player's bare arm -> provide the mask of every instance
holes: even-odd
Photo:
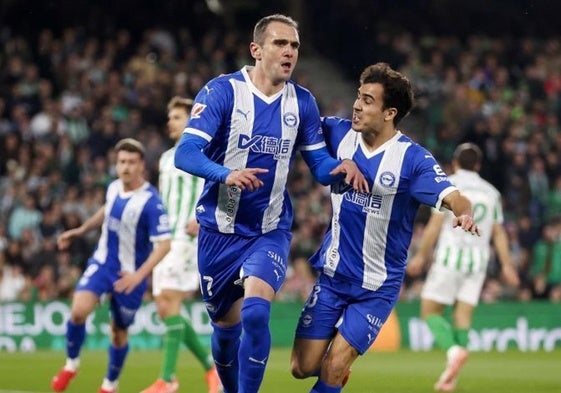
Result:
[[[74,237],[81,236],[90,230],[98,227],[102,225],[104,218],[105,212],[105,206],[101,206],[95,214],[84,222],[80,227],[71,229],[64,232],[57,238],[57,247],[61,250],[67,249],[70,245]]]
[[[264,185],[263,181],[256,175],[266,173],[269,171],[267,169],[259,168],[243,168],[245,169],[234,170],[227,176],[225,184],[231,186],[235,186],[243,190],[253,191],[256,190]]]
[[[480,236],[480,231],[472,216],[472,209],[471,202],[457,190],[446,196],[443,200],[442,205],[452,211],[455,216],[453,219],[452,224],[453,228],[459,227],[465,231],[472,233],[470,234]]]

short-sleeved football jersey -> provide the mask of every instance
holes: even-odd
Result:
[[[456,190],[432,155],[425,149],[398,131],[394,137],[372,152],[368,151],[359,133],[351,130],[351,121],[332,117],[322,119],[322,125],[328,147],[337,159],[353,159],[370,184],[370,193],[361,193],[342,183],[332,186],[331,199],[333,212],[330,226],[318,251],[311,259],[313,266],[322,268],[324,273],[332,277],[339,276],[356,283],[367,289],[393,292],[400,289],[407,260],[407,254],[411,239],[415,216],[420,203],[435,207],[440,207],[443,197]]]
[[[321,132],[319,112],[315,99],[310,92],[291,81],[286,82],[284,88],[273,96],[266,96],[255,87],[248,74],[248,66],[239,71],[213,79],[201,90],[195,99],[186,133],[197,135],[210,142],[203,151],[211,160],[230,169],[253,168],[268,168],[268,173],[258,175],[265,185],[254,192],[242,191],[236,187],[207,180],[196,209],[199,222],[203,226],[224,233],[234,233],[245,236],[255,236],[277,229],[290,230],[292,222],[292,207],[286,187],[288,173],[297,150],[314,150],[326,146]]]
[[[118,271],[133,272],[147,259],[153,248],[153,242],[170,238],[169,219],[165,208],[156,189],[147,182],[142,187],[130,192],[124,192],[121,180],[117,179],[110,183],[106,192],[105,215],[100,238],[96,249],[92,257],[101,264]]]

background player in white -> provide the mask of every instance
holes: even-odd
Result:
[[[110,294],[111,328],[111,341],[107,373],[98,393],[113,393],[117,391],[118,380],[128,352],[128,328],[133,322],[147,287],[147,278],[153,268],[170,250],[170,233],[168,216],[156,189],[142,177],[145,169],[144,156],[144,148],[140,142],[131,138],[125,138],[115,145],[117,179],[109,184],[106,194],[106,202],[97,212],[79,227],[63,232],[58,239],[58,247],[66,250],[74,237],[81,236],[90,230],[102,226],[101,234],[95,251],[88,261],[88,265],[76,287],[71,306],[71,312],[66,331],[67,351],[67,358],[65,366],[52,380],[51,386],[56,392],[65,390],[70,381],[78,372],[80,351],[86,337],[85,320],[98,304],[102,295]]]
[[[162,154],[159,164],[159,190],[169,215],[172,237],[171,250],[153,270],[152,283],[158,314],[167,327],[163,345],[163,361],[160,377],[142,393],[173,393],[178,391],[179,386],[176,376],[176,366],[181,343],[184,342],[206,371],[205,377],[210,393],[218,393],[222,388],[212,357],[200,340],[189,321],[185,320],[181,314],[183,299],[192,299],[199,286],[199,279],[197,267],[197,239],[199,227],[195,217],[195,206],[203,188],[204,180],[175,168],[174,161],[176,146],[188,121],[193,102],[192,100],[175,96],[168,102],[168,135],[174,142],[174,146]]]
[[[515,286],[519,284],[518,274],[511,260],[507,235],[503,225],[503,214],[500,194],[497,189],[478,175],[482,160],[481,150],[473,143],[463,143],[456,148],[453,158],[454,174],[448,177],[472,203],[474,220],[482,232],[482,237],[468,236],[461,232],[449,230],[449,225],[453,218],[449,212],[434,209],[421,238],[417,252],[411,259],[406,271],[412,275],[418,275],[423,269],[425,262],[430,255],[437,240],[438,244],[435,251],[434,260],[423,287],[421,305],[421,314],[435,338],[436,343],[447,352],[447,367],[435,385],[435,390],[452,391],[456,386],[456,376],[468,357],[467,345],[469,328],[471,327],[473,310],[478,303],[482,286],[484,282],[490,257],[490,240],[492,240],[507,283]],[[442,315],[446,306],[454,306],[453,319],[454,328]]]
[[[412,88],[407,78],[383,62],[367,67],[361,74],[357,98],[354,103],[352,120],[333,118],[323,118],[322,126],[328,147],[338,158],[354,160],[370,185],[371,192],[358,192],[343,184],[335,185],[331,188],[332,219],[319,250],[309,260],[321,273],[303,309],[296,329],[291,368],[295,378],[320,377],[309,392],[333,393],[340,392],[353,362],[372,345],[398,298],[404,275],[415,215],[421,203],[436,207],[443,206],[453,211],[455,216],[449,228],[456,227],[477,235],[478,229],[471,216],[471,203],[450,182],[431,154],[395,128],[400,121],[410,110],[413,104]]]
[[[207,180],[197,207],[197,217],[200,224],[199,243],[199,267],[203,298],[212,321],[213,331],[211,339],[213,357],[226,393],[249,393],[259,391],[269,354],[271,343],[269,324],[271,301],[284,281],[291,238],[292,208],[286,185],[287,177],[298,149],[316,178],[326,184],[346,176],[346,182],[361,190],[367,189],[364,178],[351,160],[340,161],[329,156],[321,130],[318,106],[310,92],[289,80],[297,62],[300,43],[297,23],[291,18],[278,14],[263,18],[256,24],[250,50],[256,66],[246,66],[240,71],[211,80],[197,95],[189,123],[176,152],[175,161],[177,167]]]

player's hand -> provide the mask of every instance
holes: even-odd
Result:
[[[256,190],[264,185],[263,181],[258,178],[256,174],[268,173],[268,169],[258,168],[243,168],[245,169],[234,170],[227,176],[225,184],[229,186],[235,186],[243,190],[253,191]]]
[[[452,224],[453,228],[459,227],[465,231],[469,232],[473,235],[477,235],[480,236],[480,232],[478,227],[471,216],[466,214],[464,214],[453,218]]]
[[[199,227],[200,227],[199,223],[195,220],[193,220],[188,222],[185,228],[185,233],[190,236],[193,237],[197,237],[199,232]]]
[[[340,174],[345,174],[345,183],[352,185],[353,189],[359,192],[364,193],[369,193],[369,185],[367,181],[362,173],[359,169],[355,162],[349,159],[344,159],[341,163],[330,172],[332,176]]]
[[[518,273],[516,269],[513,265],[509,264],[502,267],[502,272],[503,278],[507,284],[515,287],[519,287],[520,281]]]
[[[129,294],[139,285],[143,278],[139,275],[137,273],[119,272],[119,275],[121,278],[114,282],[113,286],[115,291],[121,293]]]
[[[63,250],[67,249],[70,245],[72,241],[73,237],[77,236],[79,233],[78,227],[64,232],[57,237],[57,246],[59,250]]]
[[[422,273],[425,261],[425,258],[418,253],[411,258],[409,260],[406,267],[406,271],[410,276],[415,277],[421,274]]]

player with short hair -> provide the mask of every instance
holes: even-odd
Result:
[[[197,239],[199,227],[195,217],[195,206],[203,188],[204,180],[175,168],[174,157],[177,144],[187,123],[193,104],[191,99],[175,96],[168,102],[168,135],[174,142],[174,146],[162,154],[159,163],[159,189],[169,216],[172,236],[171,250],[154,269],[152,275],[152,287],[158,314],[166,326],[166,333],[163,340],[163,361],[160,377],[141,393],[175,393],[179,388],[176,372],[177,360],[182,341],[206,370],[205,379],[210,393],[218,393],[222,387],[211,355],[201,342],[191,324],[180,314],[184,299],[192,299],[199,288],[199,280],[197,268]]]
[[[419,275],[423,269],[425,262],[437,240],[439,241],[434,254],[434,261],[426,278],[421,296],[421,314],[435,338],[436,343],[447,352],[447,366],[435,385],[437,391],[455,391],[458,372],[468,358],[468,333],[471,326],[473,310],[478,304],[481,291],[486,275],[488,262],[491,256],[490,240],[492,240],[506,280],[511,285],[518,285],[519,279],[511,260],[507,235],[503,225],[503,214],[501,196],[497,189],[478,175],[482,160],[482,151],[474,143],[465,143],[458,146],[454,152],[453,163],[454,172],[449,178],[471,202],[473,207],[473,217],[482,233],[481,237],[469,236],[459,231],[449,231],[449,224],[453,218],[449,212],[434,209],[422,235],[417,252],[410,260],[407,270],[410,275]],[[446,306],[454,306],[454,328],[442,314]]]
[[[366,188],[364,178],[350,160],[336,160],[329,155],[321,132],[319,112],[315,99],[309,91],[289,80],[297,62],[300,43],[297,23],[290,17],[277,14],[262,18],[255,26],[250,51],[256,65],[243,67],[240,71],[213,79],[198,93],[191,114],[191,118],[176,152],[175,161],[177,167],[207,180],[196,210],[200,225],[199,242],[199,268],[203,298],[212,321],[213,331],[211,339],[213,357],[226,393],[241,392],[246,393],[257,392],[261,385],[271,346],[269,323],[272,298],[284,282],[291,239],[292,207],[286,186],[288,174],[299,149],[315,178],[326,184],[345,177],[346,182],[361,190]]]
[[[331,187],[332,219],[319,250],[309,259],[313,266],[320,270],[320,275],[301,313],[296,330],[291,362],[292,373],[296,378],[319,377],[309,392],[318,393],[336,393],[341,391],[354,361],[369,349],[398,299],[404,277],[408,251],[415,217],[420,203],[436,207],[443,206],[453,211],[455,218],[450,226],[460,228],[473,234],[478,234],[477,225],[472,221],[470,203],[448,179],[446,175],[431,154],[396,128],[401,119],[409,112],[413,104],[412,86],[407,78],[384,63],[377,63],[366,68],[361,74],[358,95],[354,103],[352,120],[331,117],[323,119],[322,127],[328,147],[339,159],[352,159],[366,176],[371,192],[359,192],[341,183]]]
[[[76,287],[72,302],[70,318],[67,323],[66,337],[67,345],[66,349],[67,357],[66,364],[54,378],[51,383],[52,389],[58,392],[65,390],[71,379],[77,375],[80,362],[79,355],[86,336],[86,319],[99,303],[101,297],[106,294],[110,295],[111,329],[111,340],[107,372],[98,393],[116,393],[119,376],[124,365],[129,348],[128,343],[128,327],[133,323],[135,315],[140,306],[147,287],[147,278],[153,268],[170,250],[170,233],[168,216],[156,188],[149,184],[143,177],[145,166],[143,145],[135,139],[126,138],[119,141],[115,146],[117,179],[110,183],[106,192],[106,202],[96,213],[77,228],[67,230],[60,235],[57,242],[59,249],[67,249],[74,237],[82,236],[90,230],[101,226],[101,234],[96,249],[88,261],[87,266]]]

